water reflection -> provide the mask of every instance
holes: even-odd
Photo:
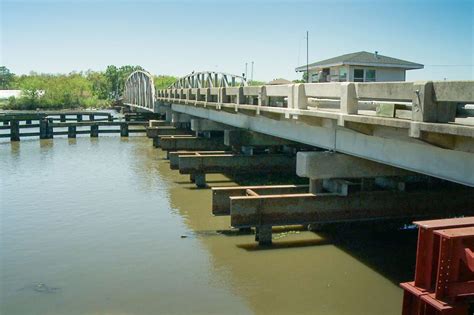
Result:
[[[188,176],[171,170],[163,152],[153,147],[149,138],[100,137],[96,139],[87,138],[46,140],[38,142],[21,142],[16,152],[0,159],[0,173],[9,183],[1,187],[4,198],[0,200],[1,218],[0,244],[1,274],[1,314],[158,314],[400,314],[402,292],[396,282],[412,278],[415,236],[411,234],[378,232],[366,229],[336,228],[314,233],[295,226],[275,229],[275,246],[266,249],[256,246],[253,233],[240,233],[229,228],[229,217],[212,217],[211,212],[211,189],[195,189]],[[283,182],[290,179],[269,178],[251,179],[247,177],[232,179],[218,174],[209,176],[210,186],[245,184],[268,181]],[[33,290],[16,290],[39,283],[62,289],[55,294],[42,294]]]

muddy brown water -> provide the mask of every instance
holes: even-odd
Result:
[[[96,138],[82,137],[75,139],[57,138],[53,140],[23,140],[19,143],[1,142],[0,150],[0,314],[336,314],[400,314],[402,297],[398,282],[410,280],[413,276],[416,235],[413,231],[395,231],[347,226],[339,226],[317,233],[289,227],[275,231],[274,247],[263,249],[255,245],[254,236],[230,232],[229,217],[212,217],[211,212],[211,193],[209,189],[196,189],[185,176],[171,170],[163,152],[152,147],[151,140],[144,137],[119,138],[113,135]],[[210,186],[235,185],[232,180],[222,175],[210,175]],[[58,289],[50,292],[33,289],[39,284]]]

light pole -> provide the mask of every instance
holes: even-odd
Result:
[[[306,77],[306,81],[308,84],[309,80],[309,31],[306,32],[307,49],[306,50],[307,54],[306,59],[307,59],[306,72],[307,76]]]

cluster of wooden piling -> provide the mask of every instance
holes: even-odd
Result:
[[[0,120],[2,123],[0,130],[9,130],[9,133],[0,134],[0,138],[10,138],[11,141],[19,141],[23,137],[30,137],[35,136],[41,139],[50,139],[56,136],[65,135],[69,138],[76,138],[77,135],[86,134],[92,137],[97,137],[103,133],[118,133],[123,137],[128,137],[130,133],[143,133],[147,131],[144,127],[148,124],[148,118],[156,118],[157,114],[143,113],[127,113],[119,120],[113,116],[108,112],[90,112],[86,111],[82,112],[72,111],[66,112],[62,111],[58,112],[53,112],[15,112],[0,114]],[[29,132],[19,132],[23,129],[36,129],[39,131]],[[131,126],[137,126],[143,128],[128,128]],[[89,127],[84,130],[77,130],[82,127]],[[114,129],[102,127],[119,127]],[[84,116],[89,119],[84,121]],[[64,130],[56,130],[60,128]]]
[[[220,173],[232,176],[244,174],[277,174],[291,178],[298,176],[308,178],[308,185],[279,185],[220,187],[212,187],[212,215],[230,215],[231,226],[241,229],[255,228],[256,240],[261,244],[270,244],[272,240],[272,227],[286,225],[318,225],[335,222],[400,220],[408,222],[414,218],[433,218],[474,213],[471,188],[435,179],[390,166],[339,153],[330,152],[258,133],[237,129],[207,120],[188,117],[174,113],[166,121],[151,121],[146,133],[153,141],[154,146],[166,151],[171,168],[190,176],[190,181],[202,188],[206,187],[206,174]]]

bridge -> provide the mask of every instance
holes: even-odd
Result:
[[[199,72],[186,76],[167,88],[155,92],[151,75],[140,70],[130,75],[125,86],[124,103],[133,107],[166,114],[170,122],[174,113],[175,120],[189,121],[193,118],[200,118],[231,127],[248,130],[335,152],[341,153],[470,186],[474,186],[474,107],[467,104],[474,103],[474,81],[412,82],[368,83],[317,83],[270,86],[248,86],[242,77],[213,72]]]
[[[147,131],[155,146],[167,151],[170,167],[190,176],[190,180],[200,187],[207,187],[206,174],[219,173],[233,175],[244,174],[275,174],[288,178],[296,175],[308,179],[308,185],[287,184],[283,185],[212,187],[212,215],[230,215],[231,226],[242,229],[256,227],[256,240],[261,244],[272,243],[272,226],[295,224],[322,224],[338,222],[388,220],[408,222],[412,219],[445,217],[474,214],[474,106],[474,81],[358,83],[321,83],[249,86],[242,77],[216,73],[194,73],[179,80],[170,87],[156,91],[153,105],[150,101],[150,94],[152,79],[146,72],[136,72],[126,84],[125,103],[131,106],[161,114],[166,120],[151,121]]]

